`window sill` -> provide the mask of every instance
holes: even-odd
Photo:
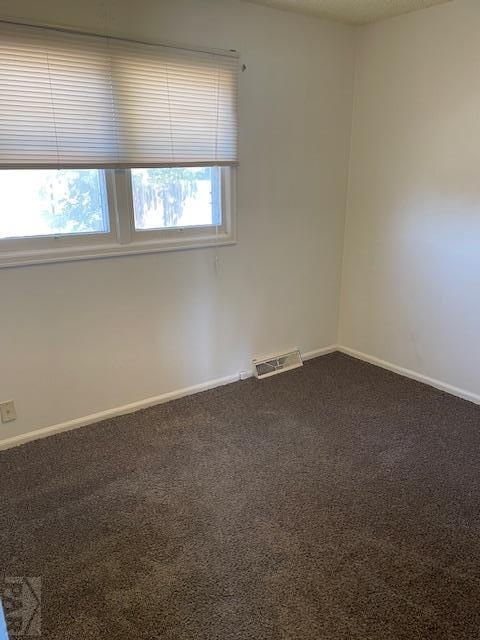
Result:
[[[26,251],[0,251],[0,268],[4,268],[63,262],[155,253],[177,250],[186,250],[231,245],[236,244],[236,237],[231,233],[222,233],[215,236],[207,236],[200,238],[177,238],[170,240],[150,240],[136,241],[126,244],[110,243],[86,245],[75,247],[68,247]]]

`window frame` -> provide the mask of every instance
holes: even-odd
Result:
[[[147,230],[135,230],[131,175],[129,169],[103,169],[110,227],[109,232],[97,233],[60,234],[56,235],[0,239],[0,268],[131,255],[154,253],[168,251],[231,245],[236,243],[236,191],[237,171],[236,166],[220,166],[220,196],[222,221],[221,225],[206,225]]]

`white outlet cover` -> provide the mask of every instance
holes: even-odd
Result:
[[[14,421],[17,417],[15,408],[13,400],[11,401],[4,402],[0,404],[0,415],[2,423],[6,423],[12,421]]]

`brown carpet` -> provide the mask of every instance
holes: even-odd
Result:
[[[252,379],[40,441],[0,454],[1,470],[0,562],[5,576],[41,576],[43,637],[50,640],[148,640],[367,639],[371,640],[480,639],[480,407],[337,353],[307,363],[304,368],[262,381]]]

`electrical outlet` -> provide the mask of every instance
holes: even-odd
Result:
[[[17,418],[16,409],[15,411],[14,400],[0,403],[0,414],[2,423],[6,423],[12,421],[13,421]]]

